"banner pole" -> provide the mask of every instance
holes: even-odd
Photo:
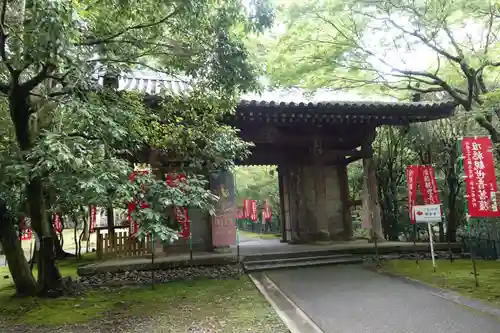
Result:
[[[419,264],[419,257],[416,245],[416,241],[417,231],[416,224],[415,222],[412,226],[413,232],[413,246],[415,254],[416,262],[417,267]]]
[[[475,282],[475,286],[478,287],[479,287],[478,275],[477,271],[476,256],[476,242],[474,241],[471,247],[471,257],[473,272]],[[473,228],[469,223],[470,232],[469,233],[471,237]]]
[[[154,243],[155,245],[155,239],[153,231],[150,236],[151,238],[151,262],[152,266],[151,275],[151,286],[153,291],[155,288],[155,266],[154,268],[155,262],[155,248]]]
[[[427,223],[428,227],[429,239],[430,244],[431,254],[433,268],[434,274],[436,271],[436,265],[433,240],[432,234],[432,230],[431,223]]]
[[[237,254],[237,258],[238,276],[239,279],[240,273],[241,266],[240,259],[240,246],[239,233],[239,229],[237,225],[236,226],[236,238]]]
[[[467,227],[470,241],[472,242],[470,252],[474,278],[476,288],[479,287],[478,277],[477,270],[475,255],[476,246],[474,241],[472,238],[472,230],[470,218],[468,210],[468,201],[469,199],[467,195],[466,180],[463,186],[465,200],[464,201],[464,211],[466,215]],[[459,167],[464,175],[464,179],[467,179],[467,175],[465,174],[464,161],[463,163],[464,157],[464,153],[462,147],[462,143],[463,137],[458,142],[458,150],[461,155]]]
[[[449,221],[446,217],[445,210],[443,204],[440,205],[442,205],[441,209],[442,215],[442,220],[445,221],[447,229],[446,235],[448,248],[449,254],[449,259],[450,263],[453,263],[453,256],[450,239],[448,236],[449,230]]]
[[[238,280],[241,274],[240,269],[241,269],[240,256],[240,251],[239,228],[237,216],[237,211],[235,209],[235,216],[236,238],[236,254],[237,276]],[[236,206],[237,185],[236,178],[236,177],[233,173],[233,198],[235,206]],[[246,207],[245,206],[245,199],[243,202],[243,210],[245,211]]]
[[[189,223],[190,232],[189,239],[190,255],[190,259],[192,265],[193,262],[193,244],[191,228],[191,221],[187,222]]]

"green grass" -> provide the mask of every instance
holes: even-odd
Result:
[[[93,262],[96,260],[96,255],[97,254],[93,253],[82,254],[82,258],[78,259],[74,258],[67,258],[67,259],[58,261],[58,266],[62,275],[67,276],[76,277],[77,275],[76,271],[78,267],[84,266]],[[0,266],[0,302],[2,297],[6,294],[12,294],[13,290],[13,282],[10,276],[8,266]],[[37,270],[35,265],[33,272],[35,279],[37,276]],[[9,278],[5,280],[4,276],[9,276]]]
[[[136,323],[146,320],[153,327],[143,329],[149,332],[156,332],[157,327],[170,327],[176,332],[187,332],[193,323],[212,328],[219,332],[238,332],[248,331],[277,333],[287,331],[273,310],[247,277],[243,277],[237,280],[204,280],[172,283],[159,285],[153,291],[150,286],[142,287],[113,288],[94,290],[81,297],[52,299],[27,298],[21,299],[13,297],[13,288],[9,282],[0,281],[0,318],[14,324],[22,323],[31,326],[59,327],[64,325],[109,322],[108,318],[132,318],[127,322]],[[59,266],[63,275],[76,276],[76,267],[90,262],[95,258],[85,257],[79,262],[72,260],[60,261]],[[2,276],[9,271],[2,266],[0,270]]]
[[[66,229],[62,231],[64,240],[63,248],[66,250],[75,249],[75,244],[74,229]],[[31,240],[26,240],[21,242],[22,248],[27,251],[31,249],[35,246],[34,233]],[[90,236],[90,248],[96,248],[96,233],[92,233]],[[84,248],[81,250],[85,252],[86,242],[82,242],[82,247]],[[81,233],[83,230],[77,230],[77,240]]]
[[[453,290],[466,296],[484,300],[496,306],[500,306],[500,261],[477,260],[477,268],[479,283],[479,287],[475,287],[472,265],[471,260],[456,260],[452,263],[446,260],[438,260],[436,273],[433,272],[432,262],[430,260],[420,261],[417,267],[415,260],[392,260],[384,263],[383,270],[403,276],[418,280],[431,285]]]
[[[278,239],[282,236],[278,234],[262,233],[258,233],[246,231],[240,231],[240,234],[245,236],[247,237],[265,239]]]

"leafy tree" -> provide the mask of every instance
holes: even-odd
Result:
[[[127,180],[132,168],[126,159],[146,146],[150,151],[164,148],[163,134],[172,132],[183,138],[201,137],[200,132],[186,127],[183,132],[176,126],[189,120],[199,126],[199,110],[204,109],[218,115],[231,109],[235,94],[255,86],[255,69],[249,61],[242,40],[246,32],[259,30],[270,22],[270,9],[264,2],[252,3],[248,10],[236,0],[222,2],[206,0],[156,2],[151,1],[12,1],[3,0],[0,9],[0,56],[1,60],[0,91],[5,97],[17,151],[6,163],[6,177],[26,194],[32,227],[41,240],[38,268],[37,290],[43,295],[61,294],[61,277],[54,260],[54,236],[47,214],[62,207],[72,212],[77,207],[99,202],[120,203],[132,200],[143,189],[142,196],[150,203],[150,208],[135,212],[135,218],[142,223],[140,236],[152,231],[165,240],[175,235],[161,212],[169,204],[184,205],[191,204],[207,208],[214,198],[206,191],[204,182],[196,174],[189,178],[184,191],[170,188],[152,175],[141,175],[132,183]],[[195,94],[197,105],[185,100],[183,110],[194,111],[183,120],[161,118],[163,110],[169,116],[178,101],[167,101],[153,113],[147,113],[152,107],[141,107],[143,96],[131,103],[121,103],[123,96],[108,90],[98,91],[96,77],[103,72],[116,75],[131,68],[155,68],[170,74],[183,74],[195,80],[194,91],[210,90],[212,98],[208,96],[206,101]],[[240,152],[245,146],[235,139],[235,131],[219,126],[208,141],[219,143],[210,153],[218,154],[214,166],[224,164],[224,158]],[[33,294],[33,281],[22,286],[16,278],[17,291]],[[171,146],[188,148],[191,142],[187,140],[182,142],[170,142]],[[228,154],[221,141],[238,144]],[[13,243],[2,242],[4,249]],[[205,139],[198,146],[206,144]]]
[[[415,158],[414,153],[408,146],[408,136],[404,133],[404,129],[400,129],[393,127],[382,127],[378,131],[373,147],[376,163],[376,168],[377,184],[379,204],[381,208],[383,229],[385,238],[392,241],[397,241],[400,234],[403,231],[399,222],[401,219],[400,210],[400,194],[405,177],[405,166]]]
[[[485,112],[479,107],[485,103],[485,95],[497,88],[496,79],[500,63],[497,50],[500,8],[496,1],[431,0],[415,1],[398,0],[378,2],[369,2],[357,0],[345,1],[328,0],[324,1],[311,0],[289,6],[286,11],[287,31],[281,35],[277,44],[282,54],[274,57],[276,78],[283,77],[289,81],[302,84],[309,87],[326,86],[337,88],[373,88],[403,97],[410,92],[440,94],[441,99],[446,98],[454,101],[468,111],[475,111],[474,115],[480,126],[486,129],[494,142],[500,143],[500,136],[494,122],[498,115],[494,112]],[[414,54],[419,54],[420,62],[411,61]],[[297,70],[299,74],[294,78],[290,72]],[[425,58],[429,58],[429,63],[425,63]],[[295,66],[289,66],[291,62],[295,62]]]

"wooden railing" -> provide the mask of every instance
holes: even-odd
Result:
[[[115,258],[135,257],[142,256],[151,253],[151,247],[149,242],[139,241],[136,239],[129,236],[128,228],[116,228],[113,233],[102,233],[107,228],[97,228],[97,247],[96,251],[97,259],[100,260]]]

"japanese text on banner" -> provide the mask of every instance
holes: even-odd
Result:
[[[469,217],[495,217],[500,216],[496,202],[497,188],[495,171],[493,154],[491,151],[492,146],[491,140],[487,137],[462,138],[463,167],[465,175],[466,189],[468,211]]]
[[[415,218],[413,208],[415,206],[417,197],[417,178],[419,171],[419,166],[413,165],[409,165],[406,170],[406,177],[408,192],[408,209],[410,217],[410,222],[415,225]]]
[[[434,169],[431,165],[424,165],[420,167],[420,176],[419,174],[420,182],[420,187],[423,197],[424,204],[429,205],[436,204],[440,204],[437,183],[435,176]]]

